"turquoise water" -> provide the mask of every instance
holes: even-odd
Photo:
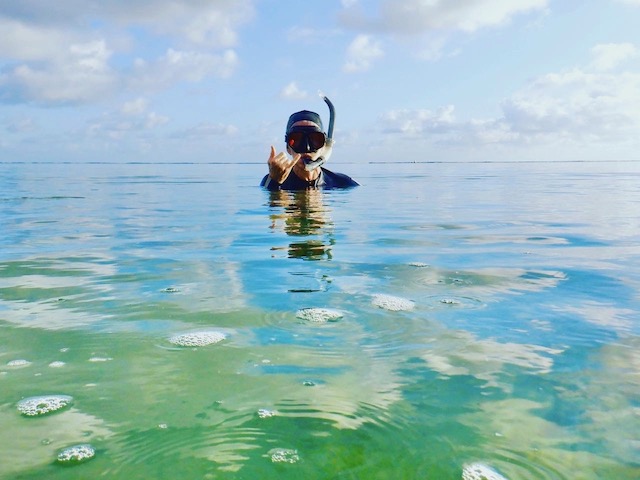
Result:
[[[0,171],[0,478],[15,479],[462,479],[640,479],[640,165],[633,163],[548,163],[336,165],[363,185],[351,191],[270,193],[257,187],[265,165],[121,164],[64,165],[2,163]],[[73,401],[48,415],[24,415],[18,407],[21,400],[44,395],[68,395]],[[89,444],[96,455],[82,463],[59,462],[56,457],[69,446]],[[214,343],[196,347],[176,344],[175,335],[195,334]]]

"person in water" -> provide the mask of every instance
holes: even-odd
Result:
[[[283,152],[276,153],[276,149],[272,144],[268,164],[269,172],[262,180],[260,185],[270,190],[303,190],[311,188],[321,188],[325,189],[354,187],[360,185],[347,175],[333,172],[320,166],[329,158],[333,145],[333,140],[324,133],[320,116],[314,112],[304,110],[291,115],[287,124],[285,137],[286,145],[286,151],[291,157]]]

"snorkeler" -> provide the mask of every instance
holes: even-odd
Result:
[[[333,128],[335,113],[333,105],[328,98],[323,96],[330,110],[330,120],[328,134],[324,134],[321,118],[317,113],[305,110],[292,114],[287,124],[285,139],[287,145],[286,150],[290,158],[283,152],[277,153],[275,147],[271,146],[270,156],[268,161],[269,173],[261,180],[261,186],[265,187],[270,190],[304,190],[310,188],[321,188],[325,189],[354,187],[360,185],[347,175],[333,172],[322,167],[331,154],[333,145]]]

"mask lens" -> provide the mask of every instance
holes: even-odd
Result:
[[[317,151],[325,145],[325,134],[322,132],[315,131],[308,133],[308,142],[310,147],[313,151]]]
[[[295,132],[290,132],[287,136],[287,145],[300,154],[299,150],[302,150],[303,144],[304,146],[304,141],[306,136],[304,132],[299,131]]]
[[[287,134],[286,142],[288,146],[298,153],[304,153],[317,151],[324,146],[326,142],[326,138],[324,132],[314,131],[294,131]]]

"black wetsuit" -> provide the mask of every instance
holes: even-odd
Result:
[[[348,176],[340,173],[336,173],[321,167],[321,172],[318,178],[312,181],[307,181],[300,178],[292,171],[284,182],[280,184],[270,179],[268,174],[263,178],[260,185],[270,190],[305,190],[311,188],[333,189],[354,187],[360,185]]]

